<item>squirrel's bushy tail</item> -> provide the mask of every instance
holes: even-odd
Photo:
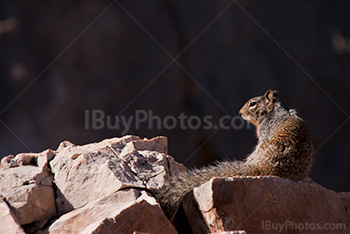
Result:
[[[223,162],[218,162],[211,166],[198,169],[191,170],[185,173],[182,173],[178,178],[174,178],[165,185],[163,190],[156,194],[156,198],[161,205],[164,211],[168,218],[172,219],[176,212],[181,202],[185,195],[196,187],[208,181],[212,178],[217,177],[226,177],[239,176],[252,175],[253,173],[254,167],[251,165],[242,161],[221,161]]]

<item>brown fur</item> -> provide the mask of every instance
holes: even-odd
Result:
[[[194,188],[215,177],[250,176],[259,176],[272,175],[297,180],[301,180],[308,176],[313,157],[313,143],[312,136],[305,123],[296,113],[295,109],[289,109],[280,102],[277,91],[268,90],[263,96],[255,97],[246,102],[239,112],[242,117],[256,126],[258,141],[254,151],[249,155],[245,161],[229,161],[219,162],[214,165],[200,169],[191,170],[185,173],[169,182],[160,193],[156,194],[157,199],[160,203],[168,217],[172,218],[184,196]]]

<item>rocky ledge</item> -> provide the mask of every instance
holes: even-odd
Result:
[[[181,208],[173,222],[168,220],[153,195],[161,189],[165,181],[187,169],[167,154],[167,140],[164,136],[148,139],[142,139],[136,136],[127,136],[120,138],[112,138],[96,143],[78,146],[66,141],[61,143],[57,150],[47,150],[40,153],[24,153],[6,156],[1,160],[0,171],[0,233],[8,234],[15,233],[86,233],[239,233],[350,233],[350,193],[336,193],[310,181],[295,182],[290,180],[274,177],[249,177],[215,178],[202,185],[186,196]]]

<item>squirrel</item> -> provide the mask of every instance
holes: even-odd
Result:
[[[304,121],[297,114],[296,109],[290,109],[280,101],[278,91],[267,90],[264,95],[252,98],[246,102],[239,112],[242,118],[256,126],[256,131],[258,142],[253,152],[243,161],[227,161],[217,162],[213,165],[199,169],[195,169],[185,172],[165,183],[164,187],[155,196],[169,219],[172,220],[185,195],[193,189],[215,177],[254,176],[275,176],[287,178],[294,180],[301,180],[306,178],[310,170],[313,158],[313,138]]]

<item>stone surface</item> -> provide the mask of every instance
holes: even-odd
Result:
[[[65,213],[73,209],[79,208],[93,201],[123,188],[130,187],[146,189],[153,191],[158,190],[163,184],[165,180],[169,179],[172,174],[176,175],[180,171],[186,169],[174,161],[173,158],[167,155],[167,141],[166,137],[157,137],[149,140],[140,138],[135,136],[124,136],[126,137],[107,139],[101,142],[81,146],[77,146],[69,142],[62,142],[57,151],[57,155],[50,163],[56,184],[58,189],[57,194],[58,196],[56,201],[59,215]]]
[[[273,233],[348,233],[350,221],[350,193],[337,193],[324,188],[310,180],[300,182],[274,177],[258,177],[214,178],[195,189],[186,196],[179,214],[180,219],[176,220],[171,224],[152,195],[160,191],[165,181],[185,170],[185,167],[175,161],[171,156],[167,155],[167,140],[164,136],[148,139],[142,139],[136,136],[127,136],[120,138],[107,139],[97,143],[77,146],[67,141],[61,143],[56,151],[48,150],[41,153],[23,153],[15,156],[9,155],[1,160],[0,169],[0,233],[34,233],[38,234],[75,233],[89,234],[94,233],[177,233],[175,227],[181,233],[198,233]]]
[[[3,199],[4,198],[0,198],[0,234],[25,234],[25,233],[18,222],[16,218],[6,203]]]
[[[239,231],[230,231],[224,232],[214,233],[210,233],[213,234],[248,234],[246,232],[242,230],[237,230]]]
[[[138,233],[177,233],[174,228],[166,217],[154,198],[150,196],[147,192],[135,189],[126,189],[111,194],[98,200],[94,201],[83,207],[70,212],[62,216],[51,225],[49,229],[43,232],[47,234],[67,234],[82,233],[87,234],[94,233],[99,234],[122,233],[133,233],[135,230]]]
[[[350,193],[337,193],[327,189],[311,181],[297,182],[286,179],[274,177],[247,177],[245,178],[215,178],[211,180],[199,187],[194,189],[192,193],[187,195],[183,204],[185,211],[194,233],[219,232],[234,230],[244,230],[248,233],[349,233],[350,227]]]
[[[29,153],[19,154],[16,156],[10,155],[1,159],[0,180],[0,193],[6,200],[11,207],[11,209],[20,224],[27,224],[32,222],[46,220],[56,214],[54,192],[52,186],[52,181],[53,179],[48,167],[48,161],[54,157],[55,153],[51,150],[47,150],[41,153]]]

